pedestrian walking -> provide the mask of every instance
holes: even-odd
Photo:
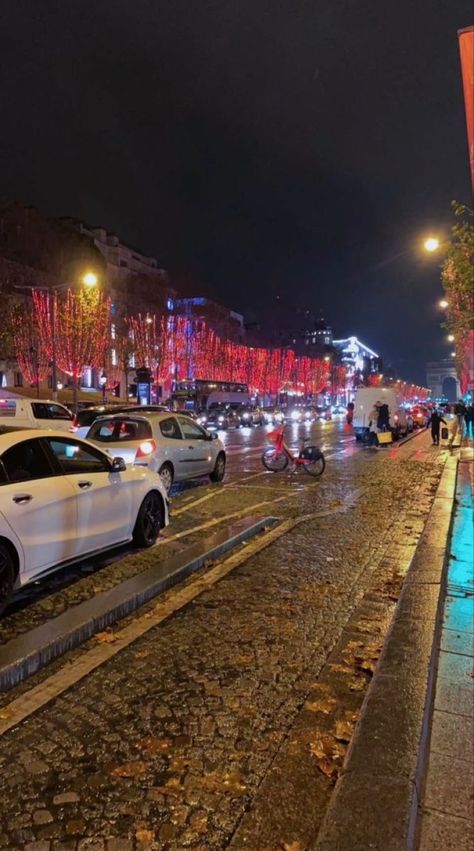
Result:
[[[447,425],[446,421],[436,409],[433,409],[430,420],[431,430],[432,439],[433,445],[439,445],[440,433],[440,426],[442,422]]]
[[[379,402],[375,404],[378,409],[378,419],[377,423],[379,431],[389,430],[390,426],[390,413],[388,404]]]
[[[466,432],[466,436],[474,440],[474,403],[470,402],[472,403],[467,407],[465,415]]]
[[[466,411],[466,406],[461,398],[457,403],[454,410],[455,415],[457,419],[457,423],[458,429],[457,429],[460,433],[461,441],[464,433],[464,426]]]

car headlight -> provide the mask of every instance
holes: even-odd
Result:
[[[221,423],[223,423],[225,420],[224,416],[219,416],[218,418],[218,422]]]
[[[295,410],[291,412],[291,419],[296,420],[298,420],[300,417],[301,416],[299,411]]]
[[[306,419],[310,419],[311,415],[311,413],[307,411],[306,413],[305,411],[305,417]]]
[[[243,418],[244,419],[248,419],[250,416],[250,414],[246,412],[245,413],[244,412],[242,416]]]

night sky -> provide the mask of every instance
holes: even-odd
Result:
[[[440,291],[438,260],[422,257],[417,244],[428,231],[449,232],[451,199],[469,201],[470,187],[457,29],[472,24],[472,0],[172,0],[9,0],[2,4],[0,115],[0,195],[36,205],[49,214],[71,215],[104,227],[159,259],[162,266],[186,280],[196,281],[195,293],[211,296],[253,319],[270,314],[276,294],[293,306],[323,312],[338,337],[356,333],[406,377],[425,382],[425,360],[449,354],[433,303]]]

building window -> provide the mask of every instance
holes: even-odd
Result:
[[[113,366],[117,366],[117,356],[116,349],[112,349],[111,352],[111,363]]]
[[[116,327],[114,323],[111,323],[111,339],[115,340],[116,338]]]
[[[14,386],[17,387],[23,387],[23,376],[21,372],[15,372],[14,375]]]
[[[89,367],[85,367],[83,371],[82,377],[82,381],[83,385],[84,386],[89,388],[92,387],[92,369]]]

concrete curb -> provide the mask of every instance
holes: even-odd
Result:
[[[7,691],[64,653],[76,647],[96,633],[129,614],[154,597],[185,579],[208,562],[216,559],[260,532],[277,524],[277,519],[273,517],[258,518],[254,516],[231,524],[207,536],[205,540],[151,567],[145,571],[121,583],[70,609],[53,619],[7,643],[0,649],[0,691]]]
[[[412,560],[374,678],[368,690],[347,756],[343,772],[337,783],[320,832],[312,848],[316,851],[409,851],[414,847],[418,805],[421,797],[436,679],[436,664],[441,627],[450,536],[452,524],[457,472],[457,458],[448,458],[425,527]]]

